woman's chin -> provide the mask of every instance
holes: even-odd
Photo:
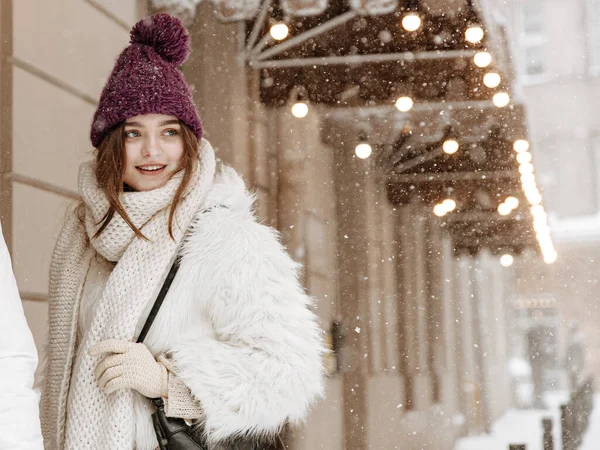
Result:
[[[143,192],[150,191],[163,187],[167,183],[168,179],[160,179],[155,180],[137,180],[133,183],[125,183],[132,187],[135,191],[139,192]]]

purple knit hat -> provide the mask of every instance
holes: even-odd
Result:
[[[102,92],[98,108],[93,119],[90,136],[93,145],[97,148],[113,126],[130,117],[153,113],[175,116],[188,126],[200,140],[203,133],[202,126],[189,89],[178,66],[184,63],[190,52],[190,37],[180,20],[165,13],[160,13],[140,20],[131,30],[130,45],[122,51]]]

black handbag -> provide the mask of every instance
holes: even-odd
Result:
[[[197,433],[193,432],[190,425],[183,419],[179,418],[167,417],[164,408],[164,402],[162,398],[151,399],[157,409],[152,416],[153,423],[160,450],[208,450],[208,446]],[[137,341],[139,343],[143,342],[162,304],[179,268],[179,261],[177,258],[171,268],[140,334]]]

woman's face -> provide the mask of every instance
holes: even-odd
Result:
[[[165,185],[175,173],[181,169],[181,162],[184,151],[181,126],[178,119],[173,116],[158,114],[137,115],[126,120],[124,128],[125,156],[125,169],[123,177],[123,182],[135,191],[148,191],[159,188]]]

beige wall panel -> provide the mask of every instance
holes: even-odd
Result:
[[[13,259],[15,275],[21,291],[40,293],[47,293],[48,275],[49,264],[56,239],[64,221],[66,209],[71,200],[31,187],[15,183],[13,187]]]
[[[132,27],[137,22],[138,14],[138,6],[136,0],[84,0],[91,4],[95,4],[109,13],[117,17],[122,21]]]
[[[85,160],[91,158],[93,149],[89,139],[89,126],[94,110],[93,106],[72,95],[21,69],[14,68],[14,106],[13,111],[14,169],[16,173],[25,175],[76,191],[78,167]]]
[[[45,349],[47,344],[48,330],[48,303],[44,301],[33,301],[23,300],[23,306],[28,324],[32,332],[39,357],[38,367],[36,373],[36,379],[34,384],[37,385],[43,372],[44,366],[43,362],[45,354]]]
[[[343,416],[341,412],[343,408],[342,380],[338,378],[328,380],[326,388],[326,399],[318,403],[311,413],[304,427],[291,434],[289,441],[289,446],[290,450],[313,450],[317,449],[338,450],[343,450]]]
[[[14,58],[24,61],[80,91],[95,98],[99,96],[105,80],[109,75],[118,54],[128,43],[128,32],[122,27],[92,6],[86,1],[78,0],[45,1],[35,0],[19,0],[13,2],[14,16]]]

